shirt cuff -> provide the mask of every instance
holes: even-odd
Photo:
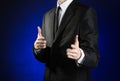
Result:
[[[84,51],[80,48],[81,53],[81,57],[77,60],[77,63],[80,64],[82,63],[85,56]]]
[[[42,50],[40,49],[35,49],[34,47],[34,52],[36,55]]]

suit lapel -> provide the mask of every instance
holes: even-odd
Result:
[[[45,22],[45,27],[46,25],[45,29],[46,28],[45,30],[46,34],[47,44],[50,48],[51,47],[53,42],[54,36],[54,19],[55,9],[57,8],[53,8],[48,14],[47,12],[45,19],[46,17]]]
[[[54,43],[60,35],[64,30],[67,25],[73,16],[74,15],[74,11],[76,7],[76,4],[75,3],[77,2],[73,1],[68,8],[65,13],[62,20],[58,30],[55,35],[55,37],[53,41]]]

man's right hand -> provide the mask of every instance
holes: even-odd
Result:
[[[34,43],[34,48],[37,49],[45,49],[46,47],[46,41],[44,36],[43,38],[41,31],[41,29],[38,25],[38,35],[36,41]]]

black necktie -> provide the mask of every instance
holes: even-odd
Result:
[[[56,10],[55,17],[55,32],[57,32],[59,25],[59,13],[61,8],[60,7],[59,5]]]

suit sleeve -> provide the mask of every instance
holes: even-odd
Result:
[[[82,62],[82,65],[89,68],[96,67],[98,63],[99,58],[98,47],[98,32],[97,23],[96,14],[95,10],[94,10],[91,8],[89,8],[86,12],[82,22],[82,26],[79,27],[81,27],[80,30],[80,48],[83,49],[85,56]]]
[[[45,49],[35,49],[33,46],[33,51],[34,55],[36,58],[38,60],[45,63],[50,62],[48,60],[50,53],[50,47],[47,46]],[[45,16],[43,17],[42,28],[42,34],[45,38]]]

